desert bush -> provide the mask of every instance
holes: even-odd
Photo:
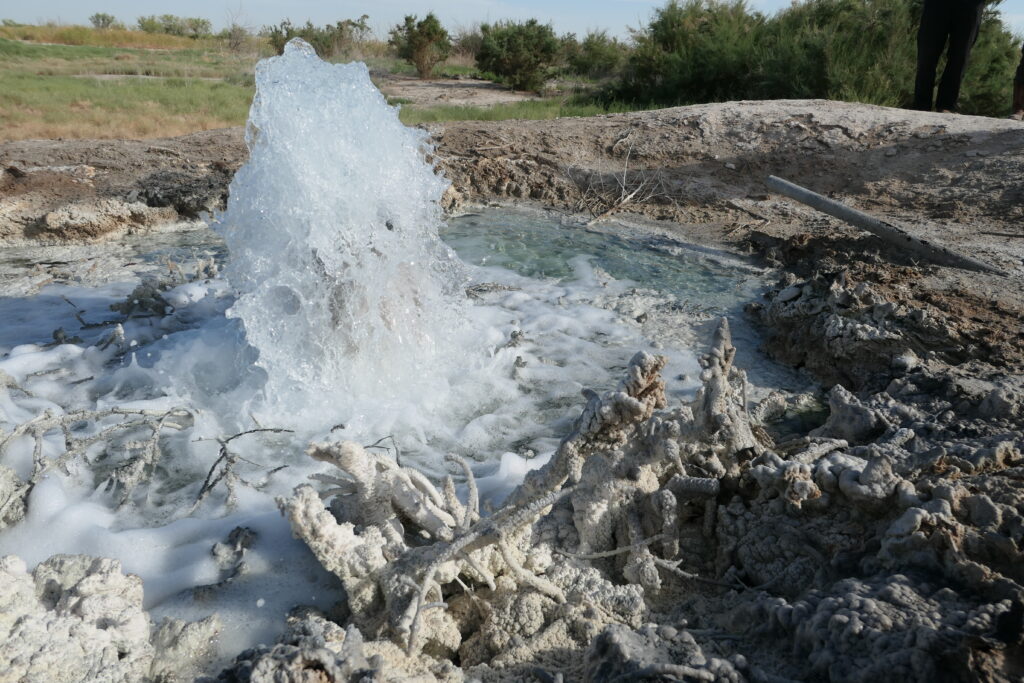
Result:
[[[468,27],[461,27],[457,29],[452,37],[452,52],[458,56],[475,60],[480,50],[483,41],[483,37],[480,29],[480,25],[476,24]]]
[[[634,33],[636,48],[628,58],[620,80],[606,92],[606,97],[646,103],[676,104],[743,99],[824,98],[905,107],[912,99],[916,66],[916,38],[923,0],[809,0],[795,3],[769,18],[748,8],[743,0],[672,0],[656,12],[648,26]],[[1019,56],[1019,42],[1007,29],[996,10],[988,8],[962,87],[960,106],[965,113],[998,115],[1004,113],[1014,66]]]
[[[628,67],[617,89],[617,97],[629,100],[671,103],[714,101],[733,98],[737,93],[748,92],[758,46],[763,35],[765,17],[759,13],[749,11],[743,0],[720,2],[713,0],[687,0],[682,3],[673,0],[657,11],[647,27],[634,35],[636,46],[629,60]]]
[[[417,21],[416,15],[406,15],[403,24],[396,25],[390,32],[390,45],[395,48],[398,56],[414,66],[420,78],[429,78],[432,74],[435,66],[446,59],[451,52],[450,36],[433,13],[428,13],[424,19]]]
[[[137,26],[139,30],[149,33],[159,33],[176,36],[187,37],[195,39],[210,36],[213,27],[209,20],[195,17],[182,17],[169,14],[159,15],[153,15],[137,17]]]
[[[278,25],[264,27],[261,33],[266,36],[274,49],[278,54],[282,53],[287,42],[296,37],[301,38],[311,45],[320,57],[325,59],[345,55],[369,34],[368,15],[363,15],[357,20],[348,19],[320,27],[316,26],[309,21],[303,26],[296,26],[286,19]]]
[[[99,30],[112,29],[124,29],[124,25],[120,22],[112,15],[108,13],[103,13],[96,13],[89,17],[90,22],[94,28]]]
[[[495,74],[514,89],[539,90],[549,75],[549,71],[558,56],[560,44],[551,26],[540,24],[535,18],[524,22],[501,22],[493,25],[485,24],[481,25],[482,42],[476,60],[477,67],[481,70]]]
[[[225,47],[232,52],[240,52],[247,47],[252,37],[248,29],[240,24],[232,22],[228,27],[220,31],[216,36],[218,40],[222,41]]]
[[[605,30],[589,32],[567,59],[568,65],[573,73],[592,78],[602,78],[613,74],[623,62],[628,52],[628,47],[617,39],[609,36]]]
[[[19,25],[14,27],[0,26],[0,38],[59,45],[89,46],[119,48],[142,48],[174,50],[196,48],[196,41],[188,38],[157,33],[148,33],[120,28],[111,28],[100,31],[84,26]]]

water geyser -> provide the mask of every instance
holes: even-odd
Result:
[[[247,340],[259,352],[258,365],[267,370],[265,397],[278,425],[287,420],[326,424],[355,411],[354,402],[371,395],[376,402],[407,401],[442,384],[459,356],[465,322],[462,307],[464,275],[459,261],[437,236],[442,214],[439,203],[447,184],[426,162],[426,133],[405,126],[372,83],[365,64],[326,64],[305,41],[294,39],[281,56],[261,61],[256,70],[256,92],[245,137],[251,157],[231,182],[229,203],[217,226],[231,252],[225,275],[238,297],[228,314],[243,321]]]

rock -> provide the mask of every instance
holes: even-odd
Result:
[[[142,609],[142,582],[137,576],[122,574],[118,561],[84,556],[57,555],[42,563],[30,574],[21,560],[11,555],[0,559],[0,664],[0,681],[51,681],[55,682],[88,681],[134,682],[142,680],[148,675],[155,651],[149,641],[150,630],[148,617]]]

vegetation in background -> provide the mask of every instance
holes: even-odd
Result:
[[[124,24],[117,20],[113,15],[106,13],[96,13],[89,17],[89,20],[93,27],[98,30],[115,29],[125,29]]]
[[[429,13],[424,19],[417,21],[416,15],[406,15],[403,24],[396,25],[390,32],[389,44],[395,49],[398,56],[414,66],[420,78],[430,78],[436,65],[448,58],[451,52],[450,36],[433,13]]]
[[[237,125],[244,122],[254,89],[218,81],[172,78],[156,80],[102,80],[69,76],[51,76],[43,79],[33,73],[4,70],[0,72],[0,90],[6,94],[0,101],[0,141],[31,138],[86,137],[108,138],[173,136],[199,130]]]
[[[210,36],[212,31],[212,24],[208,19],[193,17],[181,17],[169,14],[159,15],[142,16],[137,19],[137,27],[142,31],[148,33],[159,33],[196,39]]]
[[[905,107],[912,98],[916,64],[916,38],[923,0],[810,0],[790,6],[770,18],[749,9],[743,0],[673,0],[657,11],[649,25],[634,34],[635,47],[617,83],[608,92],[608,97],[646,103],[681,104],[739,99],[825,98]],[[960,107],[965,113],[1001,115],[1005,112],[1008,89],[1019,54],[1019,42],[1006,28],[995,11],[988,8],[964,81]]]
[[[197,44],[203,42],[179,36],[113,28],[100,31],[86,26],[49,24],[45,25],[27,25],[5,22],[0,28],[0,38],[14,40],[63,45],[84,46],[97,46],[175,50],[176,49],[195,48]]]
[[[481,70],[493,73],[514,89],[538,91],[550,74],[550,69],[558,56],[560,45],[551,25],[541,24],[534,18],[524,22],[510,21],[481,25],[482,42],[475,62]]]
[[[455,31],[452,37],[452,46],[454,54],[467,59],[474,63],[482,45],[483,39],[479,24],[468,27],[461,27]]]
[[[740,99],[827,98],[905,107],[911,97],[916,66],[916,34],[923,0],[806,0],[767,17],[737,0],[672,0],[655,12],[649,23],[624,43],[599,30],[579,39],[571,34],[557,38],[551,28],[534,20],[459,28],[449,38],[451,54],[432,67],[442,77],[470,75],[538,91],[550,78],[563,92],[556,97],[484,108],[448,106],[422,108],[406,103],[400,114],[405,123],[469,119],[547,118],[601,114],[657,106]],[[361,59],[375,72],[414,74],[416,61],[401,43],[407,32],[440,36],[445,29],[435,20],[398,25],[398,45],[373,38],[365,16],[321,27],[284,22],[255,35],[230,16],[228,28],[211,36],[208,22],[167,15],[139,18],[152,32],[128,30],[110,14],[98,12],[89,18],[93,27],[50,24],[36,26],[0,19],[0,140],[34,137],[139,137],[181,134],[199,129],[242,124],[254,90],[253,67],[258,58],[280,51],[290,37],[304,37],[328,60]],[[1019,57],[1019,38],[1012,36],[995,11],[988,9],[964,82],[960,108],[966,113],[1006,115],[1012,74]]]
[[[364,40],[369,34],[368,15],[363,15],[357,20],[348,19],[319,27],[308,21],[304,26],[294,26],[288,19],[275,26],[264,27],[262,32],[269,40],[271,45],[278,54],[282,54],[288,41],[296,37],[301,38],[311,45],[319,56],[324,59],[348,55],[357,43]]]
[[[626,58],[629,52],[629,47],[617,39],[608,35],[607,31],[602,30],[589,32],[582,41],[575,43],[572,52],[566,56],[567,66],[572,73],[595,79],[601,79],[615,74]]]

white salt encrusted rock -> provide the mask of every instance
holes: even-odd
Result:
[[[703,386],[690,404],[668,408],[660,372],[665,360],[642,352],[634,356],[619,387],[601,395],[588,390],[582,413],[547,465],[533,472],[492,517],[478,518],[476,488],[468,475],[467,504],[457,499],[451,479],[441,488],[382,456],[351,445],[315,445],[314,456],[336,465],[345,477],[316,477],[334,487],[320,495],[333,499],[329,512],[312,488],[301,487],[282,506],[296,532],[346,585],[354,621],[371,639],[365,647],[387,655],[398,671],[458,659],[468,675],[484,681],[649,679],[720,680],[827,677],[843,680],[929,680],[946,660],[959,672],[974,661],[995,672],[1024,639],[1024,519],[1019,461],[1024,439],[1001,423],[960,425],[947,416],[953,397],[928,397],[913,382],[937,382],[923,368],[911,368],[890,388],[899,395],[857,396],[839,386],[830,393],[831,417],[821,429],[776,445],[764,421],[787,403],[777,398],[748,413],[745,375],[732,364],[736,354],[723,321],[702,364]],[[764,623],[773,624],[776,641],[748,641]],[[957,585],[964,591],[952,601],[930,581]],[[728,652],[718,658],[696,643],[705,636]],[[958,435],[965,430],[985,431],[980,446]],[[704,621],[690,633],[664,624]],[[910,616],[893,616],[906,599]],[[731,618],[730,634],[717,630]],[[657,618],[663,626],[640,626]],[[924,656],[915,643],[927,642]]]
[[[42,563],[30,575],[21,559],[9,555],[0,560],[0,681],[139,681],[148,674],[154,650],[149,641],[149,620],[142,608],[142,581],[136,576],[122,574],[119,561],[83,556],[57,555]]]
[[[122,573],[119,561],[80,555],[56,555],[39,564],[31,574],[22,560],[15,556],[0,557],[0,682],[121,682],[190,680],[200,673],[221,625],[214,616],[193,624],[168,619],[152,634],[148,615],[142,608],[142,582],[137,576]]]
[[[166,618],[157,626],[150,639],[154,649],[154,656],[150,669],[150,678],[160,683],[194,680],[204,672],[216,650],[217,639],[222,629],[222,625],[216,614],[196,622],[185,622],[178,619]]]

